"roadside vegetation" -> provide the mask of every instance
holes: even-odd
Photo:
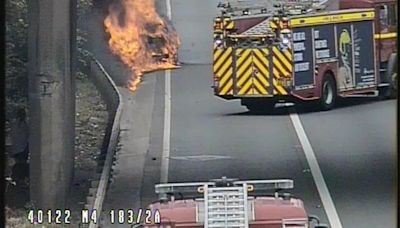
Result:
[[[105,104],[96,88],[89,78],[90,68],[89,51],[84,48],[87,42],[87,33],[79,25],[79,18],[89,12],[93,6],[92,0],[77,0],[78,4],[77,9],[77,38],[76,42],[77,48],[76,96],[76,109],[75,124],[76,128],[75,137],[75,174],[70,196],[67,206],[71,209],[72,217],[78,217],[73,215],[78,213],[84,206],[88,189],[91,181],[95,178],[97,170],[97,159],[99,155],[107,123],[108,116]],[[28,38],[28,0],[6,0],[6,76],[5,80],[6,84],[5,88],[6,104],[6,137],[10,131],[9,124],[15,116],[15,112],[20,108],[25,109],[29,114],[28,105],[28,46],[27,42]],[[26,183],[10,180],[15,170],[13,159],[7,155],[7,166],[9,185],[6,192],[6,206],[5,210],[6,222],[6,227],[38,227],[29,223],[26,217],[26,209],[31,208],[29,201],[29,182]],[[73,227],[77,227],[76,221],[72,221]],[[6,154],[8,154],[10,146],[6,148]],[[47,225],[44,227],[57,227]]]
[[[6,89],[6,119],[12,118],[12,114],[17,108],[22,107],[27,109],[28,91],[28,46],[27,42],[28,36],[28,9],[27,0],[6,0],[6,19],[5,23],[6,27]],[[77,31],[77,48],[78,52],[77,67],[77,74],[78,78],[81,77],[88,73],[88,53],[84,48],[85,42],[87,41],[85,32],[78,28]],[[83,15],[89,11],[93,5],[91,0],[78,0],[77,15]]]

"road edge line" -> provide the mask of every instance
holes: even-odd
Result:
[[[164,117],[163,140],[163,150],[162,155],[161,166],[160,183],[167,183],[168,181],[169,158],[170,152],[170,136],[171,114],[171,70],[165,70],[165,85],[164,108]],[[170,21],[172,18],[172,9],[170,0],[166,0],[167,16]]]
[[[331,227],[336,228],[343,228],[343,227],[334,204],[323,176],[315,155],[314,151],[303,127],[300,119],[297,113],[290,113],[290,118],[296,132],[298,138],[300,142],[305,155],[309,166],[320,197],[326,213],[331,226]]]
[[[92,56],[91,58],[100,69],[105,76],[107,81],[109,82],[114,91],[117,96],[117,105],[112,126],[111,134],[109,140],[106,154],[106,158],[103,166],[99,182],[95,195],[94,201],[91,213],[96,213],[96,216],[99,221],[95,221],[91,220],[89,224],[89,228],[98,228],[101,220],[101,215],[103,207],[103,203],[105,198],[112,166],[113,160],[118,142],[120,130],[120,123],[122,111],[123,103],[122,96],[115,83],[103,66],[97,59]]]

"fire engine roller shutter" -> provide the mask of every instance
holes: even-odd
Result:
[[[230,47],[221,49],[217,48],[214,48],[214,57],[213,71],[215,76],[218,77],[219,81],[219,85],[218,92],[219,95],[232,95],[233,93],[233,88],[232,67],[232,49],[233,48]]]
[[[273,46],[272,48],[273,56],[272,54],[273,68],[273,81],[274,89],[273,94],[276,95],[287,95],[288,93],[284,85],[283,85],[279,82],[284,80],[281,79],[291,79],[293,70],[292,55],[292,50],[288,48],[283,50],[282,50],[277,46]]]
[[[271,94],[271,89],[270,85],[271,85],[270,77],[269,64],[268,57],[269,53],[268,49],[264,48],[260,49],[253,49],[253,66],[255,75],[254,73],[253,78],[254,90],[253,92],[257,95],[266,95]]]
[[[234,78],[235,76],[234,85],[234,94],[239,96],[254,95],[287,95],[288,93],[286,87],[279,82],[284,78],[290,79],[292,75],[292,53],[291,49],[280,50],[279,47],[273,46],[275,47],[245,48],[239,48],[234,51]]]
[[[265,48],[237,48],[235,51],[235,67],[234,71],[235,79],[235,95],[243,96],[244,95],[266,95],[270,94],[269,88],[271,83],[270,80],[269,64],[268,57],[269,51]]]

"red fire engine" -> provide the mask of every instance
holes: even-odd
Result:
[[[397,2],[393,0],[340,0],[340,10],[330,11],[321,11],[314,1],[285,1],[274,8],[271,12],[262,5],[242,5],[231,2],[220,4],[221,15],[214,19],[214,62],[213,66],[214,78],[214,94],[224,99],[240,99],[242,104],[252,111],[269,110],[278,102],[287,101],[316,102],[324,111],[333,108],[337,97],[353,97],[380,96],[384,98],[396,97],[397,89]]]

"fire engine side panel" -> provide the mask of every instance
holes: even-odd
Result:
[[[343,11],[343,13],[314,15],[309,17],[303,16],[291,18],[294,59],[294,87],[292,93],[302,99],[311,99],[318,98],[320,94],[322,79],[327,71],[331,71],[335,77],[339,92],[353,93],[354,92],[374,89],[377,84],[374,49],[374,30],[373,26],[374,16],[374,12],[370,10]],[[310,62],[309,69],[305,66],[309,64],[300,64]]]
[[[361,21],[355,22],[336,24],[336,28],[338,59],[338,65],[337,82],[339,91],[343,91],[363,89],[373,87],[375,87],[377,82],[376,79],[377,76],[375,72],[375,55],[373,50],[374,46],[373,21]]]
[[[315,86],[314,81],[314,70],[313,66],[314,66],[313,54],[312,31],[312,27],[300,27],[295,29],[294,27],[292,36],[293,40],[293,52],[294,70],[293,68],[294,76],[294,84],[295,90],[299,90],[312,88]]]
[[[354,54],[353,45],[353,41],[352,24],[348,22],[344,23],[336,24],[336,30],[338,53],[338,72],[336,76],[337,83],[339,91],[353,90],[355,86],[353,59]]]
[[[356,88],[374,87],[376,85],[375,62],[375,55],[373,49],[374,45],[373,21],[362,21],[360,22],[354,22],[353,25],[354,62],[355,79],[356,83]]]
[[[336,75],[337,69],[337,52],[336,47],[335,24],[326,24],[324,25],[319,25],[313,26],[312,33],[313,31],[313,38],[314,56],[316,64],[316,78],[315,82],[316,86],[313,92],[311,93],[313,97],[321,97],[321,86],[323,82],[323,78],[326,72],[330,71],[334,75]]]
[[[316,64],[331,62],[333,62],[337,61],[335,40],[335,36],[332,34],[335,34],[335,29],[333,24],[328,24],[326,25],[318,25],[313,27],[313,33],[314,51]]]

